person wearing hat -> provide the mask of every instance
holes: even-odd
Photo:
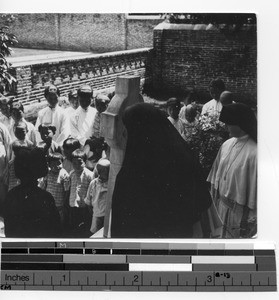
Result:
[[[70,117],[70,127],[71,137],[78,139],[81,145],[84,145],[86,140],[92,136],[93,132],[93,126],[95,117],[97,110],[91,106],[90,106],[92,98],[93,93],[92,88],[88,85],[82,85],[78,90],[77,94],[78,96],[79,106],[76,110]]]
[[[225,91],[225,86],[224,82],[220,79],[215,79],[210,82],[209,89],[210,95],[214,98],[204,104],[202,110],[201,115],[207,114],[208,115],[219,115],[222,108],[222,104],[220,101],[220,96],[223,91]]]
[[[56,128],[56,132],[54,136],[53,135],[53,140],[60,146],[62,146],[63,142],[70,134],[69,129],[68,120],[65,113],[63,108],[58,105],[58,99],[60,95],[59,87],[58,89],[55,85],[50,85],[45,88],[44,94],[46,99],[48,103],[48,106],[39,111],[35,126],[35,128],[38,130],[40,124],[48,124],[53,126]]]
[[[257,207],[257,121],[253,112],[247,105],[240,103],[234,103],[223,106],[219,119],[227,125],[231,138],[224,142],[220,149],[207,179],[211,184],[211,193],[219,215],[223,223],[222,234],[221,238],[231,238],[252,237],[256,232],[256,228],[255,224]]]
[[[95,106],[97,111],[96,114],[93,126],[93,136],[97,138],[101,137],[100,136],[100,129],[101,113],[105,111],[110,101],[109,97],[103,94],[98,94],[95,100]]]

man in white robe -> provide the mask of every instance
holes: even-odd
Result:
[[[84,145],[86,140],[93,136],[93,125],[97,110],[91,106],[90,106],[92,98],[93,93],[92,88],[88,85],[83,85],[78,91],[79,106],[76,110],[70,117],[70,127],[71,137],[78,139],[81,145]]]
[[[48,106],[39,111],[35,126],[37,130],[40,124],[55,126],[57,131],[53,137],[53,141],[57,143],[61,147],[65,139],[69,137],[70,132],[69,131],[69,126],[67,118],[63,108],[58,105],[58,98],[60,95],[59,89],[55,85],[51,85],[45,88],[45,97],[48,103]],[[38,142],[41,142],[40,138]]]
[[[222,238],[229,238],[252,237],[256,232],[257,206],[257,122],[253,112],[248,106],[238,103],[233,103],[223,107],[219,120],[227,124],[231,138],[224,143],[220,149],[207,179],[211,184],[211,192],[215,206],[223,224],[222,233]]]
[[[220,96],[223,91],[225,91],[225,86],[224,82],[220,79],[215,79],[217,80],[212,80],[209,86],[209,92],[213,99],[204,104],[202,110],[201,115],[207,114],[210,115],[215,115],[215,114],[219,115],[221,111],[223,106],[220,100]]]

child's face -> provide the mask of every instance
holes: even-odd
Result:
[[[108,167],[104,167],[99,165],[97,165],[97,169],[99,176],[100,181],[105,182],[109,181],[108,180],[109,174],[109,169]]]
[[[99,113],[101,113],[105,111],[107,107],[107,105],[103,102],[101,102],[97,100],[96,99],[95,104],[96,108]]]
[[[41,138],[42,140],[46,142],[50,142],[52,140],[53,136],[54,135],[52,130],[51,129],[47,127],[43,127],[40,132]]]
[[[14,133],[17,139],[22,141],[25,140],[27,132],[27,128],[25,127],[15,127],[15,129]]]
[[[62,168],[62,161],[60,160],[53,160],[49,162],[49,167],[51,171],[51,172],[55,173],[59,173],[59,172]]]
[[[83,171],[85,167],[85,163],[82,158],[78,158],[74,157],[72,160],[73,167],[75,171]]]

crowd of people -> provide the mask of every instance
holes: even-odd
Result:
[[[116,179],[112,202],[111,237],[144,237],[173,238],[210,237],[230,238],[251,237],[256,234],[257,204],[257,122],[253,111],[247,106],[238,102],[233,93],[226,90],[224,82],[218,78],[210,83],[209,90],[213,99],[204,104],[200,113],[195,102],[187,101],[181,108],[181,102],[175,98],[170,98],[167,102],[167,116],[161,111],[150,104],[145,103],[137,104],[127,108],[124,113],[123,122],[127,130],[127,146],[123,165]],[[93,235],[103,227],[106,208],[110,165],[110,149],[101,133],[101,113],[105,111],[111,99],[104,94],[99,94],[93,99],[93,92],[91,86],[83,85],[77,90],[72,90],[68,96],[68,108],[59,102],[60,92],[58,87],[51,85],[45,88],[45,97],[49,105],[39,111],[35,125],[24,119],[24,106],[18,101],[10,101],[2,96],[0,100],[0,110],[2,114],[0,125],[0,216],[4,221],[6,237],[64,237],[87,238]],[[227,126],[230,138],[224,142],[216,156],[210,172],[206,180],[196,154],[186,144],[200,117],[214,115]]]

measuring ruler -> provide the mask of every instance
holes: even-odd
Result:
[[[53,242],[1,242],[1,290],[46,290],[113,291],[277,291],[276,266],[274,245],[257,243],[216,243],[212,244],[196,243],[133,242],[95,241],[81,242],[73,241]]]

